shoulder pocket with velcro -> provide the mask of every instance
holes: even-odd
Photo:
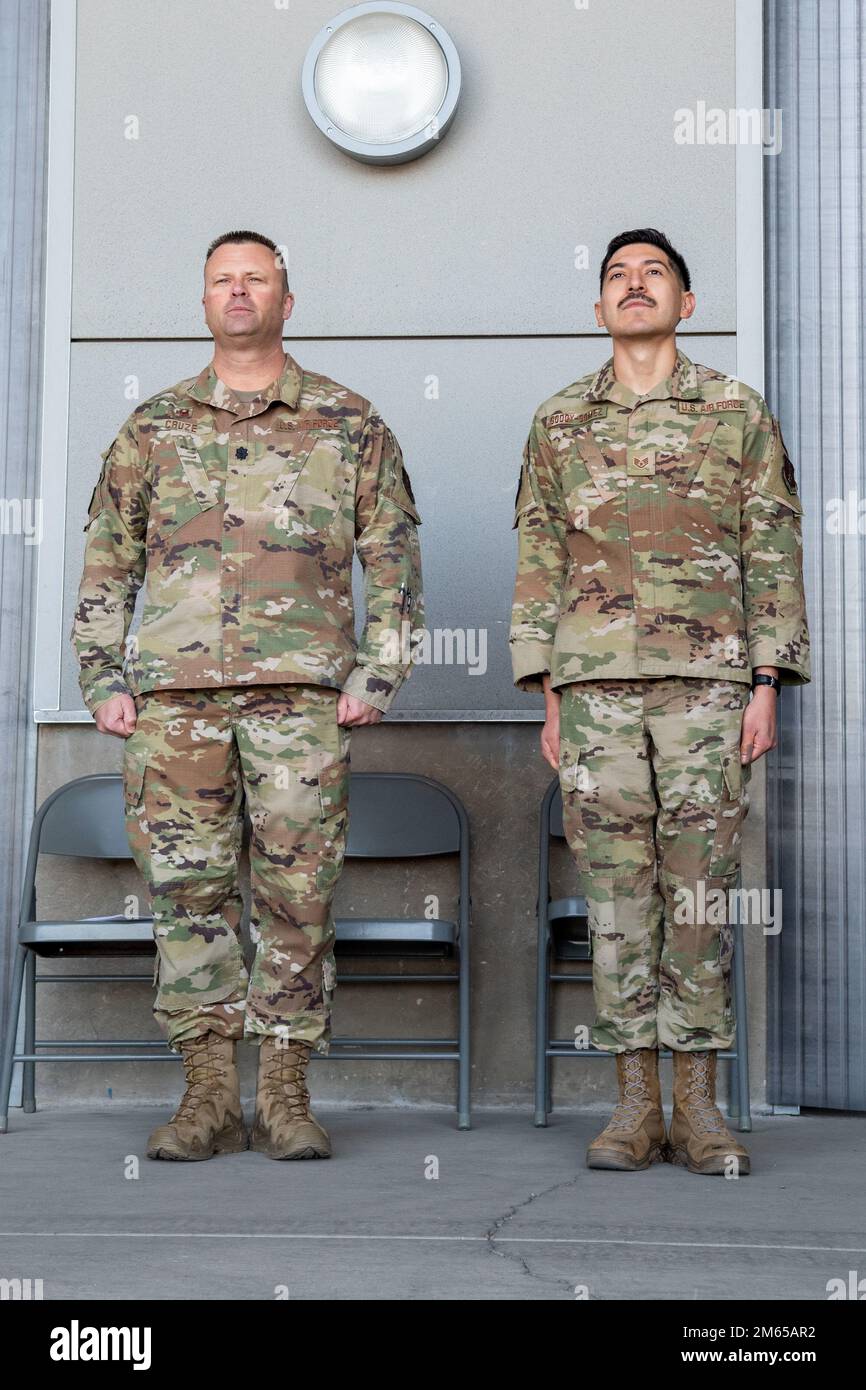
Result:
[[[795,472],[784,442],[779,424],[774,417],[763,464],[754,488],[761,494],[785,506],[799,516],[802,512],[802,503],[798,493]]]
[[[92,521],[106,505],[107,485],[106,476],[111,454],[117,442],[116,437],[109,446],[100,453],[103,463],[99,478],[92,491],[87,510],[87,519],[82,530],[87,531]]]
[[[418,524],[422,523],[411,489],[411,483],[405,469],[401,469],[396,482],[387,495],[392,500]]]
[[[520,477],[514,504],[514,513],[512,529],[516,529],[521,514],[539,502],[535,491],[529,463],[524,459],[521,469]]]

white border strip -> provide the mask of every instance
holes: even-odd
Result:
[[[764,273],[763,172],[764,153],[761,145],[738,143],[735,150],[735,214],[737,378],[763,394],[764,384]],[[763,0],[735,0],[735,101],[738,110],[763,110]]]
[[[481,1244],[492,1247],[505,1244],[592,1246],[694,1250],[732,1250],[804,1253],[866,1254],[866,1247],[745,1242],[655,1240],[623,1238],[551,1237],[536,1236],[510,1237],[494,1233],[476,1234],[354,1233],[230,1232],[120,1230],[116,1231],[34,1231],[0,1231],[1,1238],[100,1240],[173,1240],[303,1241],[444,1243]]]
[[[62,631],[66,529],[71,328],[74,170],[75,83],[77,0],[50,0],[50,30],[46,255],[41,448],[39,494],[42,498],[43,532],[37,563],[33,666],[33,708],[43,714],[59,710],[62,654],[69,636]]]

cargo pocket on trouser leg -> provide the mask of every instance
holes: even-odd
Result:
[[[337,972],[334,951],[334,922],[331,904],[344,863],[349,819],[350,755],[350,731],[338,725],[338,755],[320,767],[318,782],[320,809],[320,850],[316,874],[316,890],[327,906],[327,930],[331,938],[321,961],[324,1022],[322,1034],[315,1044],[316,1050],[327,1055],[330,1045],[332,1000],[337,981]]]
[[[720,792],[715,815],[716,825],[709,865],[709,877],[729,880],[732,887],[740,866],[743,823],[749,807],[748,787],[751,775],[751,764],[741,765],[739,751],[720,754]]]
[[[732,1046],[735,1039],[736,1020],[733,993],[733,979],[734,925],[727,920],[719,929],[719,945],[718,966],[721,979],[722,1011],[722,1019],[720,1031],[725,1046]]]
[[[318,784],[320,817],[319,828],[319,854],[316,872],[316,891],[327,898],[333,894],[344,862],[349,816],[349,790],[350,768],[349,758],[347,750],[345,755],[328,762],[319,769]]]
[[[588,770],[582,762],[583,749],[574,753],[567,753],[559,768],[559,774],[563,813],[563,827],[566,839],[579,871],[586,874],[591,870],[581,796],[588,789]]]
[[[146,809],[146,776],[148,768],[147,750],[130,744],[130,739],[135,736],[131,734],[124,746],[122,773],[122,785],[126,832],[131,854],[138,869],[151,894],[153,890],[152,882],[150,837]],[[146,915],[143,909],[137,915]]]
[[[146,751],[136,748],[130,748],[128,738],[124,746],[122,779],[125,809],[128,813],[135,814],[142,799],[147,761]]]
[[[324,1001],[327,1008],[330,1004],[337,981],[337,968],[333,948],[323,957],[322,966],[322,984]]]
[[[124,746],[122,784],[127,834],[134,860],[143,878],[148,879],[149,855],[149,844],[144,836],[141,822],[144,818],[144,789],[147,766],[147,751],[128,746],[130,735]],[[152,977],[153,988],[157,988],[159,975],[160,957],[156,949]],[[134,916],[139,917],[147,915],[143,904],[139,903]]]

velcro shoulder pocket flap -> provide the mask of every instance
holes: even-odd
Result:
[[[523,462],[514,505],[514,513],[512,529],[516,529],[521,514],[536,503],[536,499],[533,488],[528,464]]]
[[[116,437],[107,448],[100,452],[103,463],[99,478],[92,491],[87,510],[87,520],[82,530],[87,531],[91,522],[105,506],[106,475],[111,455],[117,443]]]
[[[767,498],[783,505],[797,515],[802,514],[802,503],[797,490],[796,475],[781,434],[781,430],[774,418],[772,433],[769,437],[765,460],[755,486],[757,491]]]
[[[411,492],[411,485],[403,468],[388,496],[418,524],[421,524],[421,519]]]

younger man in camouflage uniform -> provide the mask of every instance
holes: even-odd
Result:
[[[613,338],[614,354],[600,369],[558,392],[536,410],[524,455],[513,523],[519,530],[519,558],[510,636],[515,684],[546,695],[542,753],[559,772],[565,833],[583,881],[592,941],[596,1047],[616,1054],[620,1099],[610,1123],[588,1148],[588,1166],[637,1170],[667,1157],[699,1173],[749,1172],[748,1152],[728,1132],[715,1102],[716,1052],[731,1046],[736,1032],[731,997],[732,928],[724,906],[737,877],[751,763],[775,745],[778,685],[809,681],[809,644],[802,578],[801,501],[778,423],[754,389],[690,360],[676,347],[675,326],[695,310],[687,266],[662,233],[644,228],[614,238],[603,260],[596,320]],[[659,1091],[657,1047],[674,1051],[674,1108],[668,1141]]]
[[[126,738],[123,771],[127,827],[133,856],[152,894],[159,988],[155,1013],[172,1049],[183,1054],[188,1089],[171,1120],[152,1134],[147,1151],[152,1158],[199,1159],[247,1148],[235,1061],[235,1041],[245,1036],[260,1045],[256,1117],[250,1145],[275,1158],[328,1157],[329,1138],[310,1113],[304,1074],[311,1048],[327,1052],[335,974],[331,902],[345,853],[351,726],[378,722],[411,670],[410,626],[423,624],[416,508],[397,441],[370,402],[327,378],[304,370],[282,349],[282,329],[294,303],[275,244],[253,232],[234,232],[216,240],[207,251],[203,304],[216,349],[209,367],[148,399],[132,413],[109,448],[90,503],[87,544],[73,632],[83,695],[100,731]],[[251,820],[251,936],[257,950],[250,978],[238,935],[243,905],[236,878],[244,799]],[[360,645],[355,641],[351,564],[356,545],[366,578],[366,623]],[[147,596],[139,632],[127,640],[137,590],[146,579]]]

